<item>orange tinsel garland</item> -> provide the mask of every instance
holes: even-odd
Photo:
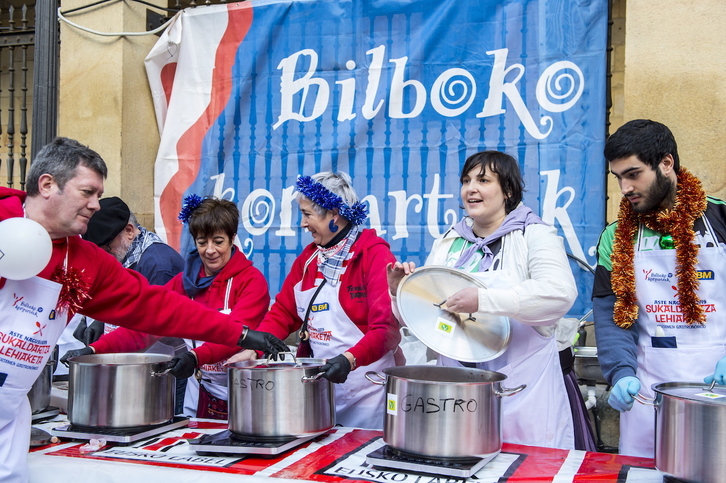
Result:
[[[694,221],[703,215],[707,205],[706,196],[699,180],[682,167],[678,176],[678,186],[675,204],[671,209],[638,214],[633,210],[630,202],[625,197],[621,201],[611,259],[612,263],[611,285],[616,296],[614,311],[614,321],[619,327],[628,328],[638,319],[638,307],[635,289],[634,258],[634,245],[639,223],[662,234],[671,234],[676,252],[676,272],[679,303],[687,324],[705,324],[705,318],[698,294],[699,282],[695,271],[699,247],[694,241],[695,235],[693,228]]]

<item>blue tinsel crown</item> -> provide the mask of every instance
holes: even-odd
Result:
[[[351,206],[345,203],[341,197],[330,191],[322,184],[313,180],[310,176],[300,176],[295,184],[298,191],[314,203],[330,211],[337,209],[340,215],[355,225],[359,225],[365,221],[368,215],[368,211],[367,206],[360,202],[356,202]]]
[[[178,218],[182,223],[187,224],[189,221],[194,211],[202,204],[203,200],[201,197],[195,194],[191,194],[184,198],[182,208],[178,216]]]

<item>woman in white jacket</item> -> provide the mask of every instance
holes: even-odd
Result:
[[[512,443],[568,449],[574,449],[573,419],[563,378],[554,331],[557,321],[569,310],[576,298],[577,292],[561,237],[521,202],[524,185],[517,161],[509,155],[496,151],[485,151],[469,156],[461,172],[461,201],[467,215],[434,243],[425,265],[444,265],[476,274],[487,285],[486,289],[466,288],[449,297],[446,303],[449,310],[461,313],[481,312],[510,318],[511,338],[509,348],[494,360],[476,364],[478,368],[500,372],[506,375],[508,388],[526,384],[526,389],[517,395],[502,400],[503,441]],[[416,269],[412,262],[397,262],[388,266],[389,291],[394,295],[402,278]],[[439,355],[438,365],[463,366],[462,362]]]

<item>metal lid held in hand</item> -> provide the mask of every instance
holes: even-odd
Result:
[[[443,266],[429,266],[416,269],[414,273],[403,279],[398,288],[397,297],[397,305],[403,321],[418,339],[431,349],[447,357],[466,362],[484,362],[496,358],[506,350],[510,339],[510,324],[508,318],[479,312],[468,314],[455,313],[447,310],[445,300],[462,289],[471,287],[486,288],[483,282],[469,273]]]

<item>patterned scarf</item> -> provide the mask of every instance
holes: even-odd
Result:
[[[615,324],[626,329],[632,326],[638,318],[638,306],[635,288],[634,259],[634,246],[640,222],[653,231],[672,237],[676,252],[676,268],[678,299],[685,319],[689,325],[705,323],[705,318],[698,294],[699,281],[695,270],[699,247],[694,241],[695,237],[693,226],[695,220],[702,216],[707,206],[706,196],[699,180],[682,167],[679,172],[675,205],[670,209],[645,213],[635,213],[631,204],[624,196],[621,201],[611,258],[612,262],[611,285],[616,296],[614,315]]]
[[[134,239],[122,263],[125,268],[128,268],[138,263],[143,253],[151,244],[158,243],[163,243],[163,240],[156,234],[147,230],[139,225],[136,225],[140,232]]]
[[[468,261],[480,251],[484,254],[479,264],[479,271],[482,272],[487,270],[493,262],[494,256],[489,246],[505,235],[513,231],[522,230],[527,226],[533,224],[546,224],[538,216],[533,213],[531,209],[521,203],[517,208],[510,212],[495,232],[488,236],[483,238],[476,236],[473,231],[473,227],[468,224],[465,217],[453,226],[454,230],[463,238],[473,244],[462,252],[456,263],[454,268],[460,268],[466,265]]]
[[[318,268],[321,272],[329,284],[336,286],[343,271],[343,263],[348,257],[351,248],[353,244],[362,230],[361,226],[352,224],[351,229],[344,238],[334,245],[327,248],[320,246],[317,247],[317,256]]]

